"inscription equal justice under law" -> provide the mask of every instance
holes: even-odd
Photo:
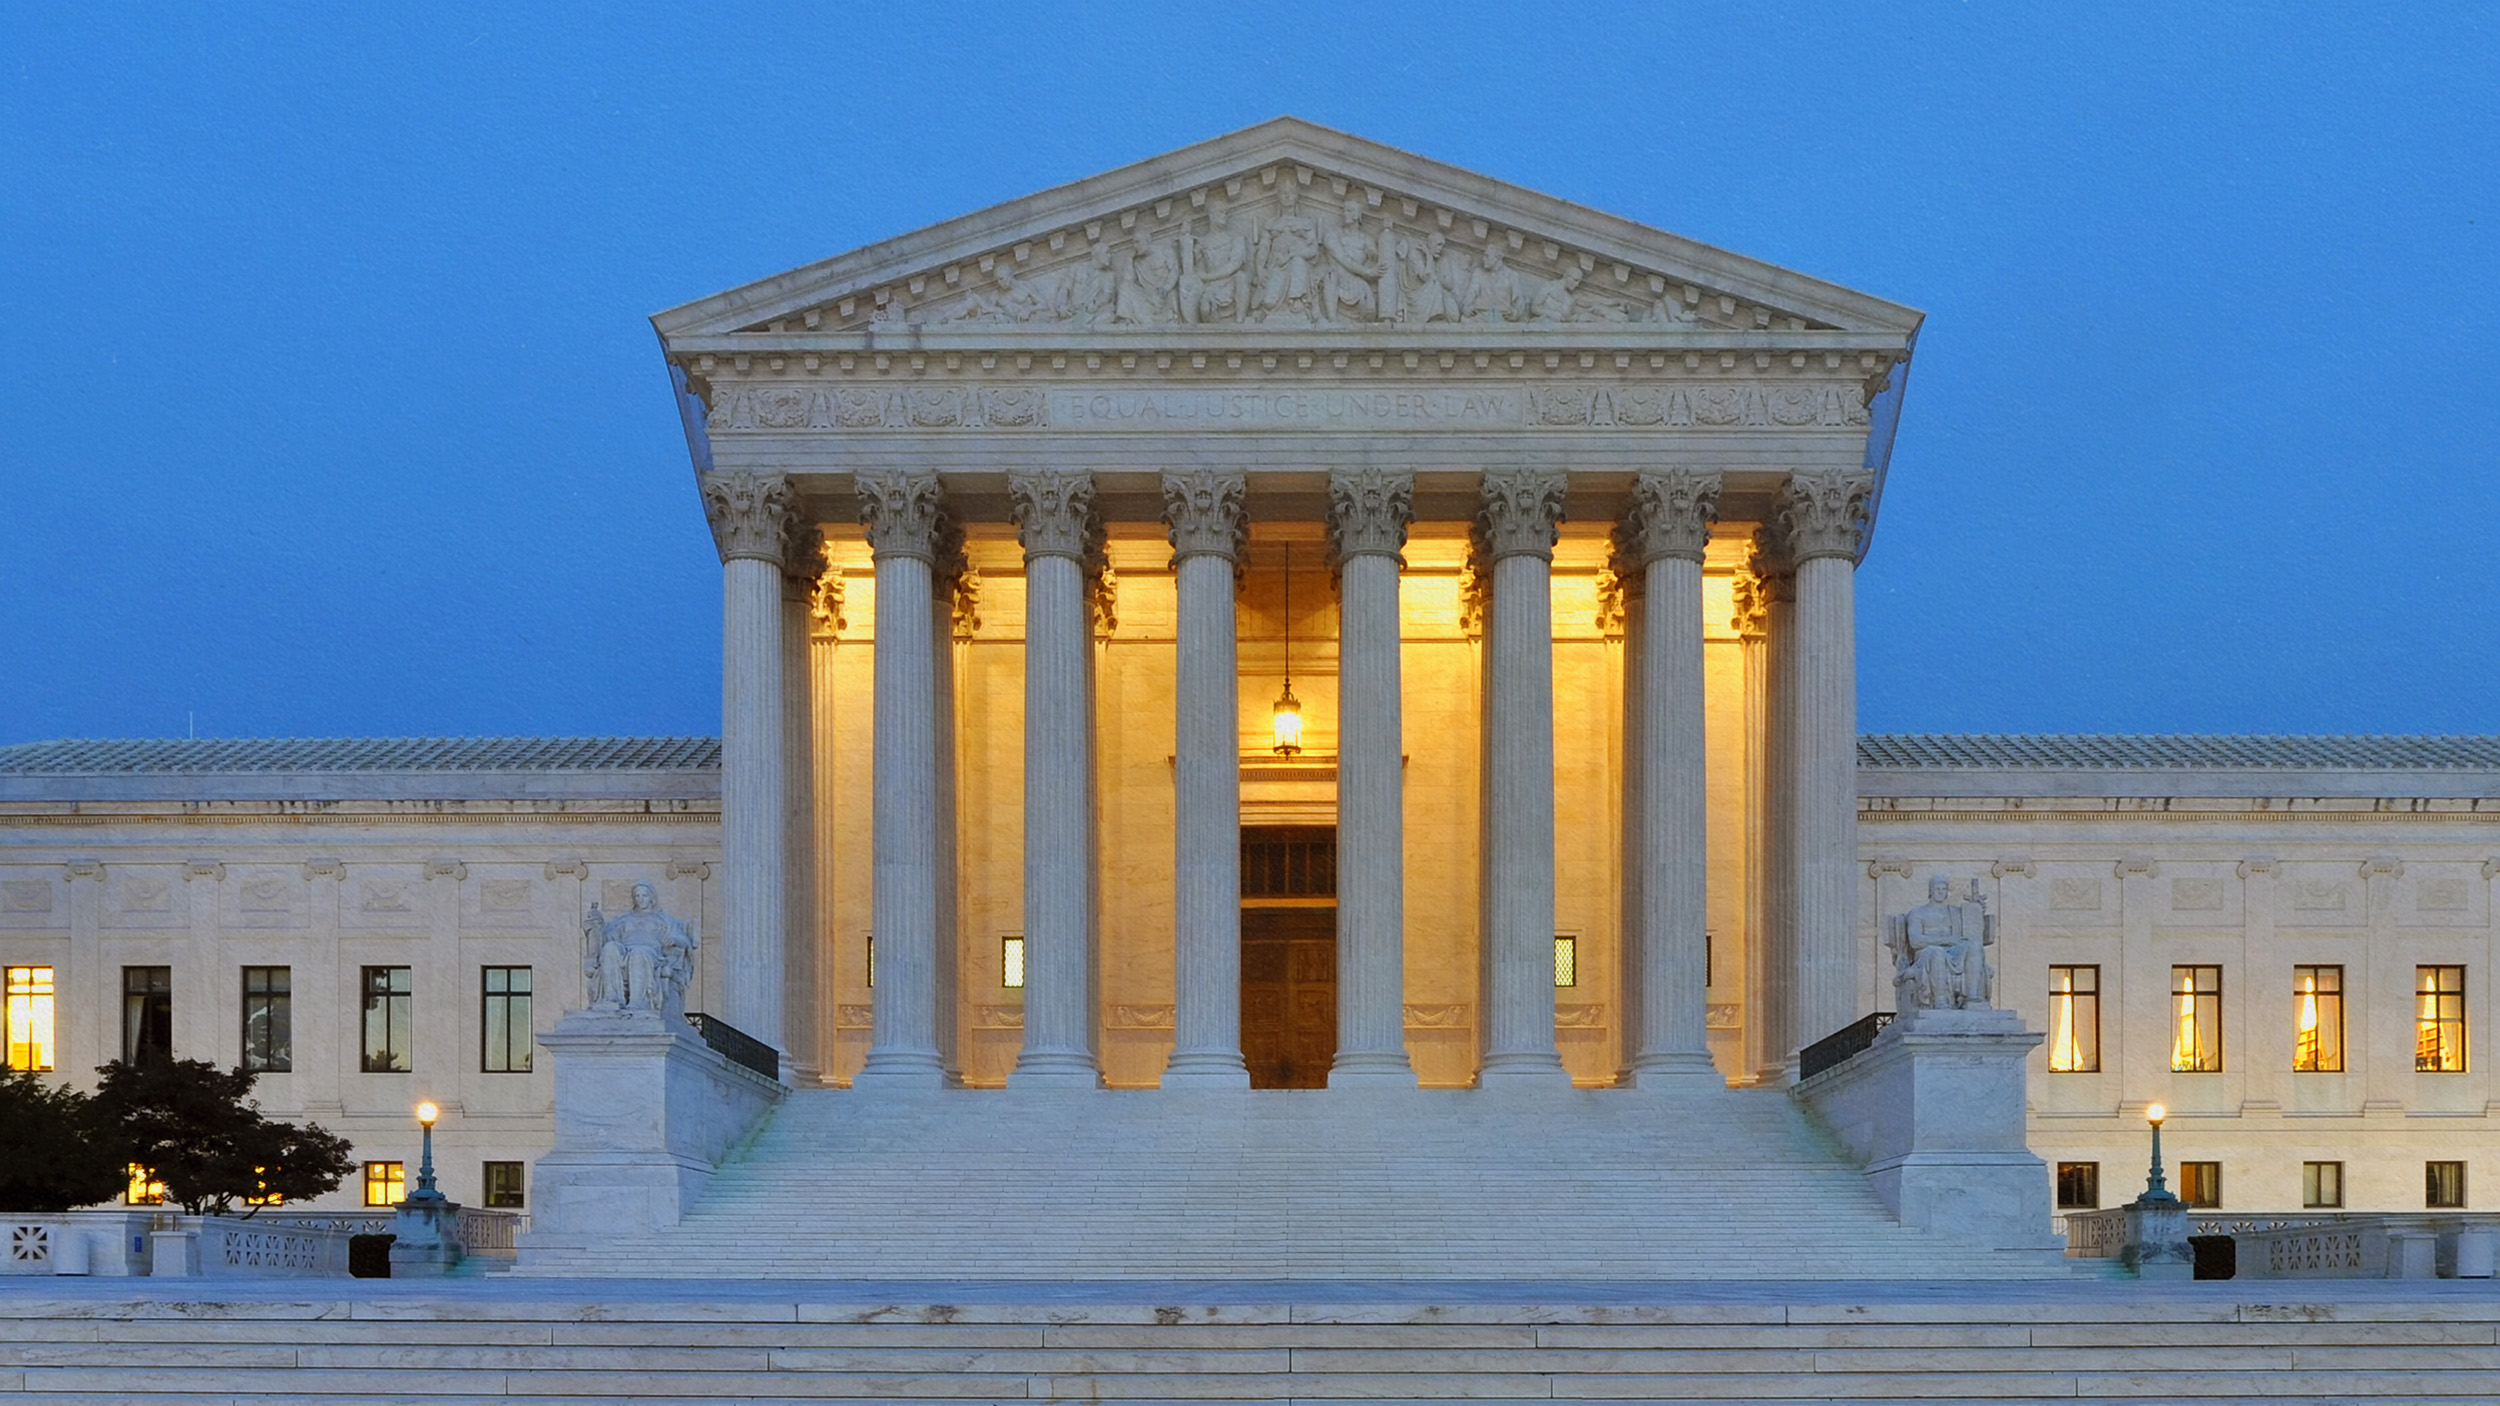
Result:
[[[1861,427],[1867,423],[1863,396],[1856,386],[1798,385],[1477,387],[1421,389],[1221,388],[1118,389],[975,386],[842,387],[725,386],[709,416],[710,428],[725,431],[972,428],[993,429],[1251,431],[1282,428],[1417,431],[1498,428],[1695,426],[1702,427]]]

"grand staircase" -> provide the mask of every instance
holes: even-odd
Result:
[[[1684,1094],[1623,1091],[894,1092],[794,1092],[682,1224],[664,1231],[524,1250],[520,1273],[537,1276],[898,1280],[1680,1280],[1953,1279],[2066,1275],[2056,1253],[1979,1251],[1900,1227],[1784,1092],[1711,1089]]]

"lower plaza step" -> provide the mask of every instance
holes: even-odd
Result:
[[[948,1285],[943,1303],[891,1286],[494,1280],[221,1284],[205,1299],[198,1284],[0,1282],[0,1400],[176,1406],[241,1403],[486,1403],[794,1401],[1566,1401],[2300,1403],[2500,1399],[2500,1297],[2489,1284],[2399,1282],[2290,1285],[2260,1298],[2230,1283],[2153,1285],[2079,1280],[1989,1284],[1649,1285]]]
[[[1656,1091],[804,1091],[791,1094],[681,1224],[665,1231],[523,1250],[523,1275],[907,1280],[1336,1279],[1956,1279],[2068,1274],[2055,1253],[1979,1251],[1900,1226],[1784,1092],[1709,1088],[1681,1094]]]

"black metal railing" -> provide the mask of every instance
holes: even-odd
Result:
[[[1843,1063],[1871,1046],[1879,1032],[1894,1021],[1894,1012],[1874,1012],[1801,1050],[1799,1057],[1799,1077],[1802,1081]]]
[[[715,1017],[698,1012],[687,1012],[685,1017],[708,1046],[732,1062],[775,1081],[779,1080],[778,1051]]]

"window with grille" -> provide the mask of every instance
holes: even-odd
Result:
[[[2048,1065],[2052,1072],[2098,1072],[2101,1068],[2098,977],[2098,965],[2050,966]]]
[[[2057,1162],[2055,1171],[2056,1203],[2059,1210],[2089,1210],[2098,1208],[2100,1199],[2099,1184],[2100,1166],[2096,1161]]]
[[[2218,1161],[2184,1161],[2179,1164],[2179,1197],[2189,1208],[2216,1209],[2222,1205],[2222,1167]]]
[[[363,1164],[363,1204],[368,1207],[383,1207],[392,1206],[405,1199],[405,1164],[398,1161],[369,1161]]]
[[[1002,938],[1001,967],[1001,984],[1004,989],[1023,989],[1026,983],[1026,949],[1024,936],[1008,935]]]
[[[2343,967],[2332,965],[2300,965],[2293,968],[2295,1043],[2294,1072],[2341,1072],[2344,1068]]]
[[[361,1068],[364,1072],[408,1072],[411,1068],[412,1021],[412,970],[404,966],[368,966],[361,968],[362,1008],[362,1045]]]
[[[1243,829],[1241,839],[1241,894],[1244,900],[1333,899],[1336,893],[1336,833],[1330,827],[1261,827]]]
[[[286,967],[246,967],[241,969],[241,1050],[243,1067],[254,1072],[291,1072],[291,969]]]
[[[489,1161],[482,1164],[483,1205],[496,1209],[523,1209],[525,1205],[524,1180],[524,1164],[517,1161]]]
[[[169,966],[127,966],[123,968],[122,1060],[132,1065],[149,1058],[171,1057],[172,1013],[171,971]]]
[[[1576,987],[1577,974],[1577,946],[1576,937],[1569,935],[1558,935],[1554,938],[1553,961],[1554,985],[1558,988]]]
[[[164,1204],[165,1189],[161,1181],[156,1178],[152,1169],[136,1163],[126,1165],[125,1204],[135,1206]]]
[[[2312,1161],[2303,1163],[2303,1208],[2341,1208],[2344,1204],[2344,1165],[2336,1161]]]
[[[6,1067],[12,1070],[49,1071],[54,1068],[54,1027],[55,1005],[54,968],[47,966],[6,966],[5,977]]]
[[[527,966],[488,966],[481,969],[481,1023],[483,1043],[482,1072],[530,1072],[533,1067],[533,1041],[532,968]]]
[[[2466,1071],[2464,966],[2417,966],[2417,1072],[2462,1072]]]
[[[2172,967],[2172,989],[2175,1029],[2172,1067],[2175,1072],[2214,1072],[2223,1069],[2221,1010],[2222,967],[2215,965],[2181,965]]]

